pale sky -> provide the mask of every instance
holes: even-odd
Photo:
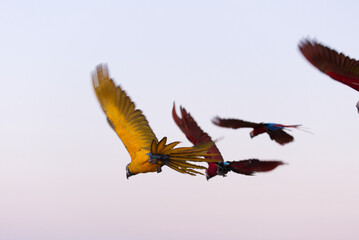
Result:
[[[264,239],[268,240],[309,239],[359,239],[359,163],[358,158],[359,116],[355,107],[359,97],[358,92],[329,78],[310,65],[299,52],[297,46],[300,40],[308,36],[359,60],[359,36],[357,32],[359,1],[353,1],[235,1],[56,1],[4,1],[0,1],[0,63],[2,72],[0,102],[0,240],[43,240],[192,239]],[[182,141],[182,147],[191,145],[172,120],[171,111],[173,102],[186,108],[202,128],[215,139],[224,138],[217,143],[226,161],[254,158],[265,160],[281,160],[287,163],[271,172],[250,177],[231,173],[225,178],[218,176],[207,182],[204,176],[186,176],[164,167],[163,172],[138,175],[126,179],[125,166],[131,160],[121,141],[108,125],[92,88],[91,73],[98,63],[107,63],[111,75],[144,113],[158,138],[167,136],[169,141]],[[274,122],[286,124],[302,124],[314,134],[293,130],[294,142],[282,147],[263,135],[250,139],[248,129],[234,130],[215,127],[210,120],[216,115],[227,118],[231,117],[257,122]]]

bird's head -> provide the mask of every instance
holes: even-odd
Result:
[[[126,167],[126,176],[127,180],[130,176],[136,175],[134,173],[133,175],[129,169],[129,165],[131,164],[127,164]]]
[[[218,168],[217,164],[213,163],[209,163],[209,165],[205,172],[206,178],[208,180],[213,177],[217,175]]]
[[[253,129],[250,133],[250,136],[251,138],[255,137],[255,134]]]

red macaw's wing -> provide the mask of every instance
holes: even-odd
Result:
[[[359,91],[359,61],[348,57],[343,54],[336,51],[320,44],[312,40],[305,39],[299,43],[299,49],[307,60],[318,69],[332,78]]]
[[[232,161],[227,162],[229,165],[226,167],[230,170],[237,173],[247,175],[252,175],[257,172],[266,172],[270,171],[274,169],[278,166],[284,164],[282,161],[263,161],[256,159],[248,159],[250,160]]]
[[[178,127],[180,128],[190,142],[195,145],[199,145],[204,144],[209,142],[213,142],[213,144],[211,148],[206,152],[209,154],[217,154],[213,156],[207,156],[204,158],[212,159],[216,159],[222,161],[223,161],[222,155],[214,143],[209,135],[200,128],[196,122],[188,112],[182,107],[180,107],[180,111],[182,116],[180,119],[176,112],[175,104],[173,105],[172,114],[173,118]],[[209,162],[208,164],[215,164],[210,162]]]
[[[275,141],[281,145],[283,145],[293,141],[294,140],[293,136],[290,135],[283,130],[277,130],[273,131],[269,130],[267,132],[269,135],[271,139]]]
[[[258,123],[254,123],[237,119],[224,119],[217,117],[216,117],[212,119],[212,123],[218,126],[223,127],[236,129],[241,128],[256,128],[261,126],[264,124]]]

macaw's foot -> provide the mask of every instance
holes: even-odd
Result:
[[[157,167],[157,173],[160,173],[162,170],[162,166],[166,164],[169,160],[169,156],[168,155],[164,155],[148,153],[149,157],[149,163],[154,164],[160,164]]]
[[[169,161],[169,157],[168,155],[156,154],[152,154],[151,152],[146,154],[149,155],[149,163],[154,164],[160,164],[162,166],[168,162]]]

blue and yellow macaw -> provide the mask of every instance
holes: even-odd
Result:
[[[165,165],[178,172],[191,175],[202,174],[199,170],[207,168],[189,162],[203,162],[218,161],[211,159],[207,159],[204,157],[211,155],[206,153],[212,144],[204,144],[200,146],[192,147],[185,147],[175,148],[180,142],[175,142],[166,145],[167,138],[165,136],[159,143],[141,110],[136,109],[135,105],[120,86],[116,86],[113,80],[109,78],[108,70],[106,65],[98,65],[92,76],[92,80],[96,95],[104,112],[106,114],[108,123],[121,139],[131,157],[131,161],[126,167],[126,174],[127,178],[138,173],[157,172],[161,172],[161,168]]]

